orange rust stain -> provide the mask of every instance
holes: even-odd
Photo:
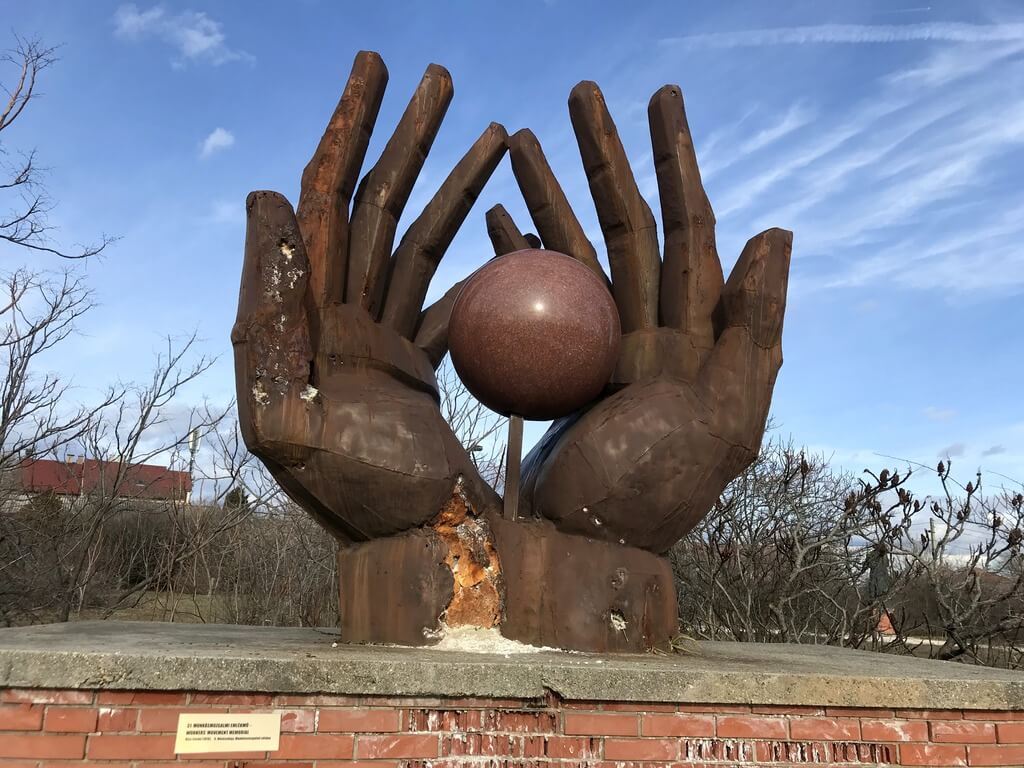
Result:
[[[430,524],[449,550],[444,561],[452,573],[454,582],[454,595],[445,612],[444,621],[449,626],[474,626],[489,628],[497,625],[500,621],[502,604],[500,584],[501,576],[500,562],[485,521],[475,516],[463,497],[456,492]]]

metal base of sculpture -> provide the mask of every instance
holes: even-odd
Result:
[[[409,533],[339,548],[338,559],[342,640],[418,646],[435,644],[447,629],[467,626],[499,629],[504,636],[527,644],[592,652],[636,652],[669,648],[677,630],[677,605],[672,573],[667,560],[649,552],[559,532],[548,520],[514,521],[492,516],[478,516],[463,495],[457,493],[430,525]]]

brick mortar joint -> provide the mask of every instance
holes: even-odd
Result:
[[[238,712],[268,711],[357,714],[395,713],[399,720],[468,716],[479,723],[470,729],[446,728],[412,730],[408,722],[400,723],[398,731],[300,731],[281,734],[302,739],[351,738],[355,759],[416,760],[412,758],[371,755],[360,757],[358,743],[376,744],[407,737],[437,745],[436,756],[421,759],[475,765],[577,765],[608,760],[605,749],[609,743],[619,748],[674,742],[677,756],[668,759],[696,760],[698,765],[722,765],[710,758],[699,759],[687,752],[694,744],[731,744],[730,748],[757,753],[758,748],[786,752],[820,744],[827,748],[871,747],[888,750],[891,755],[916,759],[920,754],[957,755],[1011,765],[1021,765],[1024,738],[1003,741],[1000,731],[1024,731],[1024,719],[1019,711],[984,711],[989,720],[970,710],[918,711],[864,708],[855,713],[824,714],[820,711],[794,712],[759,708],[758,712],[733,712],[730,704],[720,713],[710,704],[706,712],[627,711],[573,708],[582,702],[557,702],[541,708],[509,708],[507,701],[496,699],[492,706],[478,698],[464,700],[473,705],[462,709],[460,699],[445,700],[443,707],[412,705],[397,698],[391,705],[378,701],[364,706],[353,700],[324,704],[281,704],[271,695],[257,702],[216,705],[216,693],[200,692],[181,693],[179,703],[135,701],[102,704],[98,691],[38,691],[43,700],[37,703],[5,699],[0,707],[39,712],[44,722],[38,730],[0,731],[0,736],[58,739],[65,745],[81,744],[86,753],[94,738],[106,736],[167,740],[174,735],[169,732],[140,732],[138,722],[131,731],[99,731],[84,733],[45,728],[47,713],[95,715],[116,710],[136,713],[212,710]],[[582,722],[591,717],[598,722],[631,722],[639,725],[646,719],[711,720],[717,725],[722,721],[741,721],[753,725],[773,723],[828,722],[859,728],[874,726],[926,728],[927,737],[902,742],[844,738],[840,733],[831,738],[799,739],[790,734],[784,739],[761,736],[671,736],[636,733],[566,733],[565,722],[570,715]],[[474,743],[468,751],[446,753],[445,741],[483,739],[489,737],[518,742],[511,753],[473,755]],[[548,745],[558,740],[586,742],[577,755],[548,754]],[[502,717],[551,727],[521,730],[502,730]],[[992,735],[983,742],[957,739],[955,735],[980,733]],[[821,765],[865,765],[861,763],[828,760]],[[950,741],[935,741],[935,732],[952,735]],[[617,754],[613,762],[630,762],[633,758]],[[317,760],[300,754],[286,759]],[[544,754],[528,755],[526,751],[540,749]],[[766,765],[784,765],[777,759]],[[265,759],[275,761],[273,752]]]
[[[443,697],[426,701],[417,696],[378,697],[257,693],[242,693],[215,691],[175,691],[0,687],[0,703],[25,703],[25,697],[35,696],[40,704],[59,706],[99,706],[107,708],[158,708],[222,706],[232,708],[271,707],[281,709],[352,709],[375,711],[401,710],[410,712],[455,711],[463,712],[496,710],[536,715],[553,713],[609,716],[693,714],[786,718],[850,718],[995,722],[1024,720],[1024,711],[1017,709],[894,709],[890,707],[808,707],[806,712],[794,711],[792,705],[753,705],[646,702],[608,702],[571,699],[539,705],[536,700],[495,698],[493,703],[481,697]],[[131,696],[151,696],[160,698],[154,701],[122,699]],[[64,701],[53,701],[50,696],[72,697]],[[295,701],[290,699],[330,699],[326,701]]]

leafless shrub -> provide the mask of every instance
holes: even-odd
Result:
[[[75,332],[78,321],[93,306],[90,292],[79,278],[70,273],[51,274],[24,269],[0,275],[0,445],[0,467],[4,480],[2,487],[9,492],[10,469],[26,456],[53,453],[79,439],[89,428],[98,413],[120,399],[124,392],[113,386],[95,403],[89,406],[72,406],[69,395],[70,383],[46,369],[44,357]]]
[[[484,480],[500,491],[503,480],[507,425],[508,420],[485,407],[468,391],[448,360],[438,369],[437,378],[441,401],[440,405],[442,414],[466,449]]]
[[[963,486],[952,478],[949,464],[940,461],[935,471],[943,491],[935,497],[918,500],[905,491],[901,502],[905,513],[929,520],[916,539],[910,535],[893,540],[892,558],[897,568],[908,572],[912,581],[892,619],[898,632],[905,636],[926,636],[931,640],[929,655],[942,659],[957,659],[978,663],[997,663],[1013,667],[1024,666],[1024,512],[1024,497],[1019,490],[1000,488],[990,495],[984,491],[981,472]]]
[[[1023,496],[1004,490],[988,498],[981,493],[981,477],[958,489],[944,464],[936,468],[943,496],[919,499],[909,489],[913,471],[865,472],[861,479],[831,469],[824,458],[811,456],[775,439],[765,446],[759,458],[727,490],[710,515],[671,554],[680,594],[681,619],[686,632],[702,637],[762,642],[823,643],[1019,667],[1024,626],[1024,586],[1021,563]]]
[[[307,626],[330,626],[336,624],[338,611],[335,564],[336,542],[302,510],[288,502],[263,514],[254,516],[230,532],[217,549],[223,553],[217,592],[219,599],[213,607],[217,620],[229,623]]]

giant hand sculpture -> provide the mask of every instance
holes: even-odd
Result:
[[[349,206],[386,85],[387,70],[377,53],[358,54],[345,91],[303,176],[297,213],[278,192],[253,192],[247,200],[248,227],[237,320],[233,330],[238,406],[244,440],[289,494],[343,542],[363,541],[407,530],[435,516],[456,485],[464,485],[480,506],[497,500],[440,414],[434,370],[445,354],[448,317],[453,295],[420,313],[429,282],[444,253],[506,149],[506,132],[492,123],[461,160],[391,254],[398,221],[453,94],[451,77],[441,66],[430,65],[378,161],[358,186],[350,218]]]
[[[568,99],[570,115],[607,248],[612,290],[624,334],[617,368],[603,398],[569,417],[556,421],[525,460],[521,508],[553,521],[561,531],[660,552],[672,546],[708,512],[726,485],[755,458],[761,442],[776,375],[782,362],[781,341],[792,234],[773,228],[750,239],[725,284],[715,245],[715,219],[702,185],[679,86],[665,85],[650,100],[649,117],[664,230],[664,259],[660,258],[656,222],[636,183],[601,92],[593,82],[581,82]],[[575,258],[605,278],[595,254],[531,131],[521,130],[509,139],[513,169],[544,245]],[[488,228],[498,254],[530,246],[501,206],[488,211]]]
[[[424,645],[447,625],[499,626],[502,634],[532,643],[596,651],[636,651],[667,645],[676,630],[675,590],[669,564],[659,556],[704,515],[722,489],[757,453],[778,366],[790,247],[790,233],[772,229],[750,240],[726,284],[715,252],[713,215],[703,192],[677,86],[657,92],[649,110],[665,232],[663,261],[651,212],[638,190],[597,86],[583,82],[571,93],[570,112],[608,249],[613,293],[624,335],[613,378],[598,401],[555,423],[526,461],[520,521],[504,520],[496,493],[483,482],[439,410],[435,369],[447,351],[448,323],[459,285],[426,311],[420,310],[435,268],[509,144],[514,170],[545,247],[571,255],[606,280],[594,253],[532,134],[522,130],[509,141],[501,125],[490,124],[393,249],[398,220],[453,94],[448,72],[431,64],[376,164],[356,186],[388,73],[377,54],[360,53],[329,125],[302,177],[297,211],[279,193],[254,191],[247,200],[248,224],[237,319],[232,331],[240,423],[244,439],[291,497],[337,537],[342,639]],[[487,215],[488,230],[499,254],[540,244],[518,230],[500,206]]]

